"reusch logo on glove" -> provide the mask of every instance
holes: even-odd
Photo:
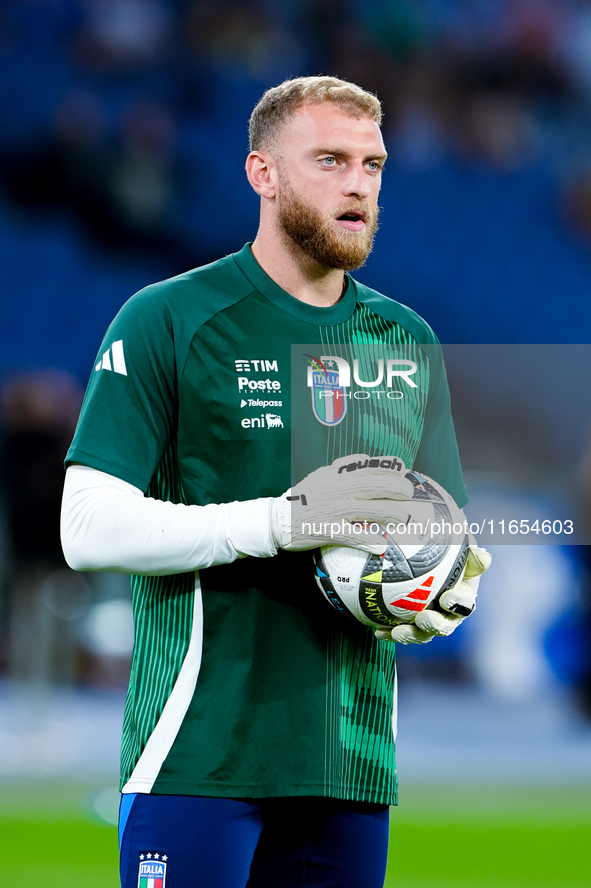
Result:
[[[411,360],[391,358],[384,361],[381,357],[377,362],[377,379],[367,381],[360,378],[358,358],[353,360],[353,380],[362,389],[352,392],[346,390],[351,387],[351,369],[348,362],[342,357],[332,355],[317,357],[305,354],[309,361],[307,372],[307,385],[311,390],[313,414],[322,425],[333,426],[343,421],[347,411],[347,399],[366,400],[371,397],[372,389],[384,383],[384,362],[386,366],[386,389],[380,389],[372,392],[379,397],[383,393],[388,399],[399,400],[404,397],[403,392],[393,388],[394,379],[399,379],[412,388],[417,388],[416,384],[410,377],[417,372],[417,363]]]
[[[394,470],[401,473],[405,470],[405,466],[402,460],[395,458],[379,458],[367,458],[364,460],[358,460],[353,462],[349,462],[339,466],[337,474],[345,471],[350,472],[367,468],[381,468]]]

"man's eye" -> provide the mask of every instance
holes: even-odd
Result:
[[[377,171],[381,170],[381,163],[378,161],[369,161],[367,165],[371,172],[372,171]]]
[[[325,164],[331,166],[336,164],[336,159],[334,156],[324,157],[323,161]]]

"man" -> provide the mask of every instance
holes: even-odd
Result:
[[[69,455],[62,526],[65,553],[73,567],[131,572],[136,634],[122,745],[121,877],[124,888],[143,884],[141,878],[162,878],[162,888],[287,888],[298,885],[377,888],[383,884],[388,836],[388,805],[397,802],[393,736],[394,646],[383,641],[421,642],[453,630],[462,617],[434,612],[421,625],[377,633],[332,611],[315,587],[309,550],[324,543],[343,543],[381,552],[384,539],[360,522],[405,520],[409,481],[390,469],[393,459],[359,473],[342,470],[350,453],[389,454],[437,479],[463,506],[465,495],[437,341],[429,327],[410,310],[358,284],[344,272],[365,262],[377,227],[378,196],[385,157],[379,101],[361,89],[330,77],[291,80],[265,93],[252,114],[246,176],[261,200],[260,227],[254,242],[232,256],[140,292],[125,305],[105,335]],[[365,406],[373,375],[357,401],[306,345],[327,354],[337,367],[349,354],[358,380],[377,349],[385,350],[390,384],[399,365],[416,374],[404,393],[390,388],[371,407]],[[313,413],[306,384],[306,360],[331,379],[332,409],[318,396]],[[468,562],[473,587],[487,560],[474,548]],[[325,534],[311,532],[291,508],[318,520]],[[338,535],[325,531],[333,518],[341,519]]]

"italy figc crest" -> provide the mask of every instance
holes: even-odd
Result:
[[[166,884],[166,870],[167,864],[162,859],[158,859],[159,855],[146,855],[147,859],[140,860],[138,883],[138,888],[165,888]],[[144,857],[143,853],[140,857]]]
[[[345,417],[347,405],[345,388],[340,384],[340,377],[337,362],[329,359],[323,361],[311,355],[306,355],[309,359],[308,376],[307,383],[311,390],[312,408],[314,415],[319,422],[327,426],[334,426],[340,423]]]

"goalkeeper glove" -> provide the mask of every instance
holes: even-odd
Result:
[[[379,629],[374,635],[380,640],[398,642],[402,644],[422,644],[431,641],[433,637],[450,635],[475,608],[478,588],[481,575],[490,567],[492,557],[486,549],[470,544],[465,572],[461,581],[440,596],[437,602],[438,610],[428,608],[417,615],[413,624],[401,624],[391,630]]]
[[[274,544],[279,548],[295,551],[316,548],[323,545],[346,545],[379,554],[385,550],[384,532],[378,525],[405,523],[409,520],[410,512],[404,501],[412,500],[413,483],[404,477],[405,467],[400,459],[383,456],[371,458],[364,454],[356,454],[335,460],[331,465],[321,467],[308,475],[300,482],[271,503],[271,525]]]

